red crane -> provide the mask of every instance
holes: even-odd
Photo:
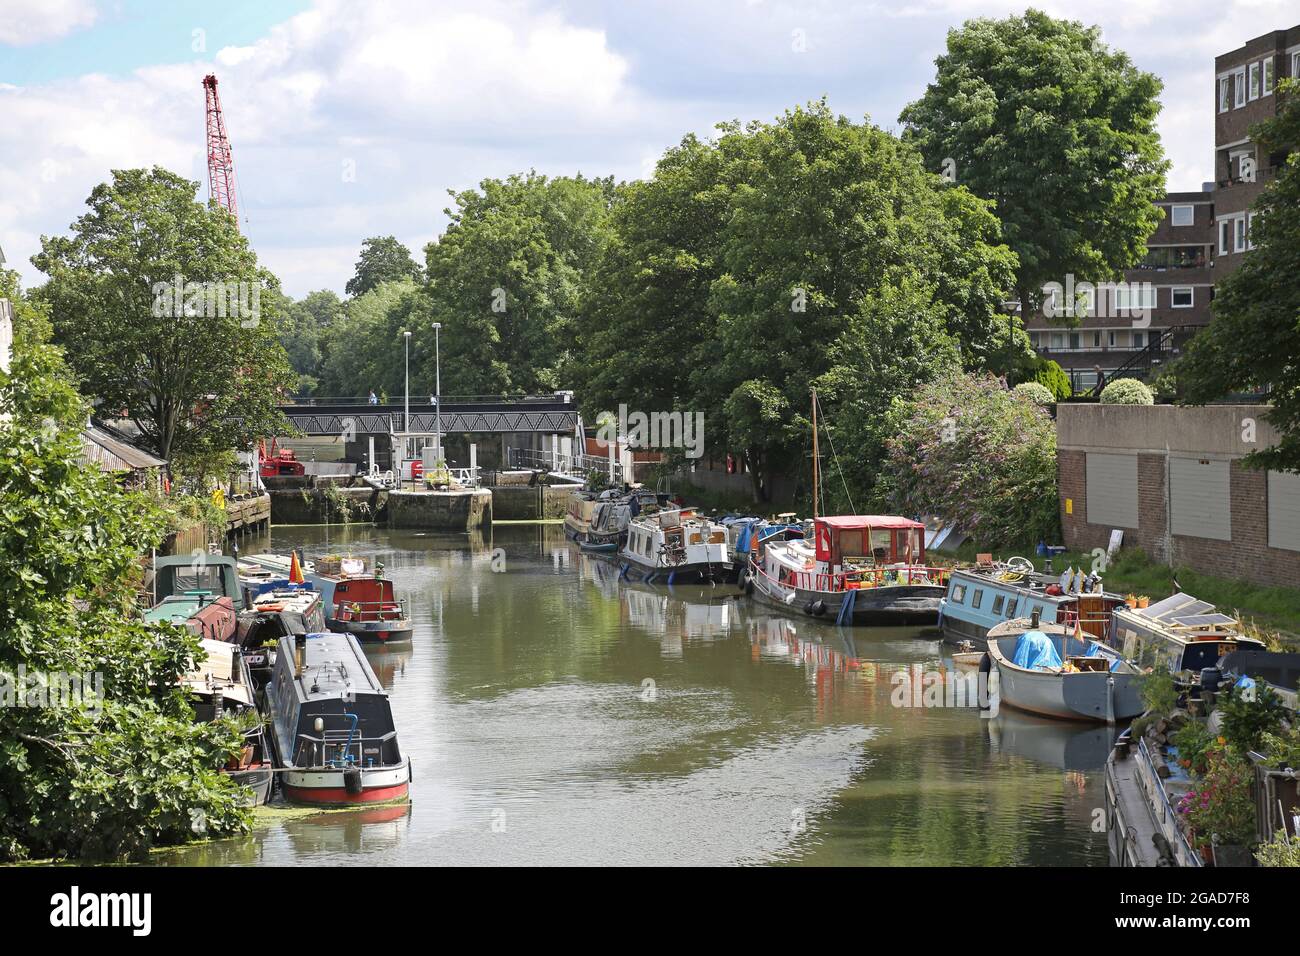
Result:
[[[207,152],[210,196],[231,213],[238,225],[235,170],[232,150],[227,134],[217,89],[218,82],[215,75],[210,74],[203,79],[206,101]]]

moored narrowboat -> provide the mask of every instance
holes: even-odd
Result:
[[[282,792],[287,800],[317,805],[374,803],[408,798],[411,764],[399,746],[388,697],[353,635],[325,633],[282,638],[278,647],[273,677],[266,689],[266,704],[270,717]]]
[[[718,583],[736,581],[737,570],[728,555],[726,529],[689,509],[672,509],[637,516],[629,522],[627,540],[620,552],[622,572],[626,577],[651,583]]]
[[[1076,623],[1082,632],[1100,641],[1108,640],[1113,610],[1124,605],[1124,597],[1102,590],[1099,577],[1088,581],[1067,571],[1060,576],[1037,572],[1027,558],[1012,558],[1008,562],[984,567],[954,569],[949,578],[941,609],[941,623],[944,640],[955,645],[969,644],[982,650],[990,629],[1015,618],[1029,618],[1036,612],[1042,624],[1059,624],[1073,632]]]
[[[273,761],[263,721],[257,706],[253,679],[240,648],[226,641],[203,639],[201,643],[202,659],[196,661],[194,669],[184,677],[183,683],[193,696],[196,720],[209,723],[229,714],[244,725],[243,745],[239,754],[221,768],[234,782],[248,789],[250,806],[269,803],[273,789]]]

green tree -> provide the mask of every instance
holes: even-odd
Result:
[[[329,290],[318,290],[297,301],[285,299],[278,311],[283,317],[280,328],[280,340],[299,381],[298,394],[309,395],[314,391],[321,378],[325,359],[324,347],[329,329],[344,316],[344,306],[335,293]]]
[[[69,237],[42,237],[42,250],[31,261],[50,278],[37,294],[50,304],[56,342],[66,345],[72,368],[106,412],[124,411],[156,454],[184,468],[185,458],[203,458],[231,448],[245,448],[286,425],[275,408],[294,377],[278,338],[278,282],[259,264],[227,211],[195,201],[198,184],[156,167],[152,170],[115,170],[112,181],[95,187],[87,202],[91,210],[73,223]]]
[[[0,294],[18,299],[12,373],[0,373],[0,695],[8,695],[0,709],[0,860],[52,857],[120,858],[139,855],[153,846],[240,832],[250,823],[238,789],[216,769],[239,749],[240,737],[231,721],[198,724],[180,678],[192,668],[199,642],[178,627],[145,625],[134,610],[140,553],[159,543],[162,515],[144,494],[124,492],[110,476],[81,461],[81,430],[87,408],[69,384],[70,377],[57,350],[45,342],[49,327],[46,312],[17,295],[14,273],[0,272]],[[49,688],[74,687],[73,676],[100,695],[50,693]]]
[[[342,315],[322,332],[321,347],[324,354],[321,370],[321,390],[330,395],[367,395],[370,390],[401,396],[404,388],[403,333],[408,326],[414,304],[421,292],[412,280],[385,282],[347,302]],[[412,374],[421,389],[425,385],[417,379],[419,366],[413,355]]]
[[[440,321],[444,393],[485,394],[546,391],[561,387],[569,377],[574,327],[585,276],[609,239],[609,208],[614,190],[613,180],[531,174],[484,180],[478,189],[451,194],[455,205],[445,211],[451,221],[441,238],[426,247],[427,281],[424,300],[412,300],[413,349],[418,349],[421,382],[432,381],[435,346],[431,323]]]
[[[894,508],[908,515],[939,514],[989,548],[1036,539],[1054,541],[1059,537],[1055,425],[1048,413],[1026,394],[1010,391],[992,376],[950,372],[919,388],[910,400],[898,403],[893,411],[887,461],[881,472],[878,494]]]
[[[1260,166],[1276,165],[1278,171],[1256,200],[1250,238],[1255,248],[1227,278],[1216,284],[1212,324],[1193,338],[1176,372],[1188,403],[1203,404],[1237,392],[1257,391],[1271,385],[1270,397],[1273,407],[1266,417],[1282,434],[1276,446],[1250,455],[1246,460],[1255,466],[1300,472],[1300,288],[1295,278],[1300,272],[1300,83],[1293,79],[1278,85],[1278,114],[1250,131],[1263,156],[1272,156]]]
[[[928,168],[937,171],[951,158],[957,181],[977,195],[995,201],[1005,240],[1020,259],[1015,288],[1026,315],[1039,308],[1042,286],[1051,281],[1064,283],[1067,273],[1095,282],[1112,279],[1144,254],[1144,243],[1161,217],[1153,203],[1162,195],[1167,167],[1155,124],[1162,85],[1155,76],[1136,69],[1124,53],[1112,51],[1100,40],[1100,29],[1053,18],[1032,8],[1019,17],[971,20],[948,33],[946,53],[937,58],[937,75],[921,98],[902,110],[905,136],[922,150]]]
[[[774,123],[724,124],[714,143],[689,137],[663,158],[652,181],[622,190],[612,215],[616,234],[593,273],[580,326],[585,397],[590,414],[624,403],[647,410],[704,410],[709,451],[741,452],[762,500],[777,473],[807,474],[809,387],[822,383],[829,420],[859,434],[844,441],[862,454],[883,440],[864,420],[887,408],[892,397],[954,361],[981,368],[1007,345],[1023,356],[1028,348],[1022,330],[1009,333],[999,305],[1011,283],[1015,258],[998,239],[998,224],[987,203],[923,170],[917,153],[877,127],[833,115],[823,102],[791,110]],[[870,490],[874,461],[860,465],[859,499]]]
[[[420,268],[413,258],[410,250],[393,236],[367,238],[363,243],[353,278],[348,281],[345,287],[346,295],[359,296],[371,291],[386,282],[408,280],[419,280],[421,276]]]

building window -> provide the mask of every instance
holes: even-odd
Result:
[[[1136,330],[1132,332],[1132,342],[1133,348],[1138,349],[1145,348],[1146,344],[1145,336],[1145,332]]]
[[[1234,95],[1234,107],[1239,108],[1245,105],[1246,99],[1245,68],[1243,67],[1235,71],[1233,75]]]
[[[1234,252],[1239,253],[1246,251],[1246,220],[1244,216],[1239,216],[1234,221]]]
[[[1254,222],[1257,214],[1254,212],[1250,212],[1247,217],[1246,224],[1246,248],[1250,250],[1254,250],[1255,246],[1253,240],[1253,236]]]
[[[1300,52],[1292,53],[1291,70],[1291,77],[1293,78],[1300,77]]]
[[[1095,348],[1100,348],[1102,343],[1101,340],[1101,335],[1100,331],[1093,332],[1093,337],[1092,346]]]
[[[1113,348],[1116,346],[1116,333],[1113,329],[1108,332],[1108,347]]]
[[[1194,224],[1194,206],[1190,205],[1174,205],[1171,209],[1171,225],[1177,227],[1186,226],[1190,226]]]
[[[1194,303],[1194,289],[1190,286],[1184,287],[1171,287],[1171,307],[1179,309],[1193,307]]]
[[[1231,107],[1231,95],[1229,83],[1229,77],[1225,76],[1219,79],[1219,113],[1227,112]]]
[[[1219,224],[1219,255],[1226,255],[1230,253],[1232,245],[1232,219],[1222,219]]]
[[[1248,99],[1252,101],[1261,97],[1262,64],[1258,62],[1249,64],[1249,76]]]
[[[1274,60],[1271,56],[1263,61],[1263,95],[1267,96],[1272,94],[1274,87]]]
[[[1157,307],[1157,291],[1154,285],[1133,283],[1117,285],[1114,290],[1115,304],[1116,310],[1121,313],[1137,309],[1153,309]]]

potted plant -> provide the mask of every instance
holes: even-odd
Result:
[[[1216,866],[1250,866],[1252,861],[1251,850],[1256,834],[1255,806],[1251,793],[1252,767],[1228,751],[1215,751],[1209,755],[1204,777],[1199,788],[1188,792],[1180,801],[1178,809],[1189,829],[1193,844],[1203,851],[1209,847]]]
[[[1125,604],[1131,609],[1137,609],[1137,597],[1133,594],[1126,594],[1125,599]]]
[[[1144,595],[1136,597],[1136,607],[1139,609],[1144,609],[1149,607],[1149,596]]]

